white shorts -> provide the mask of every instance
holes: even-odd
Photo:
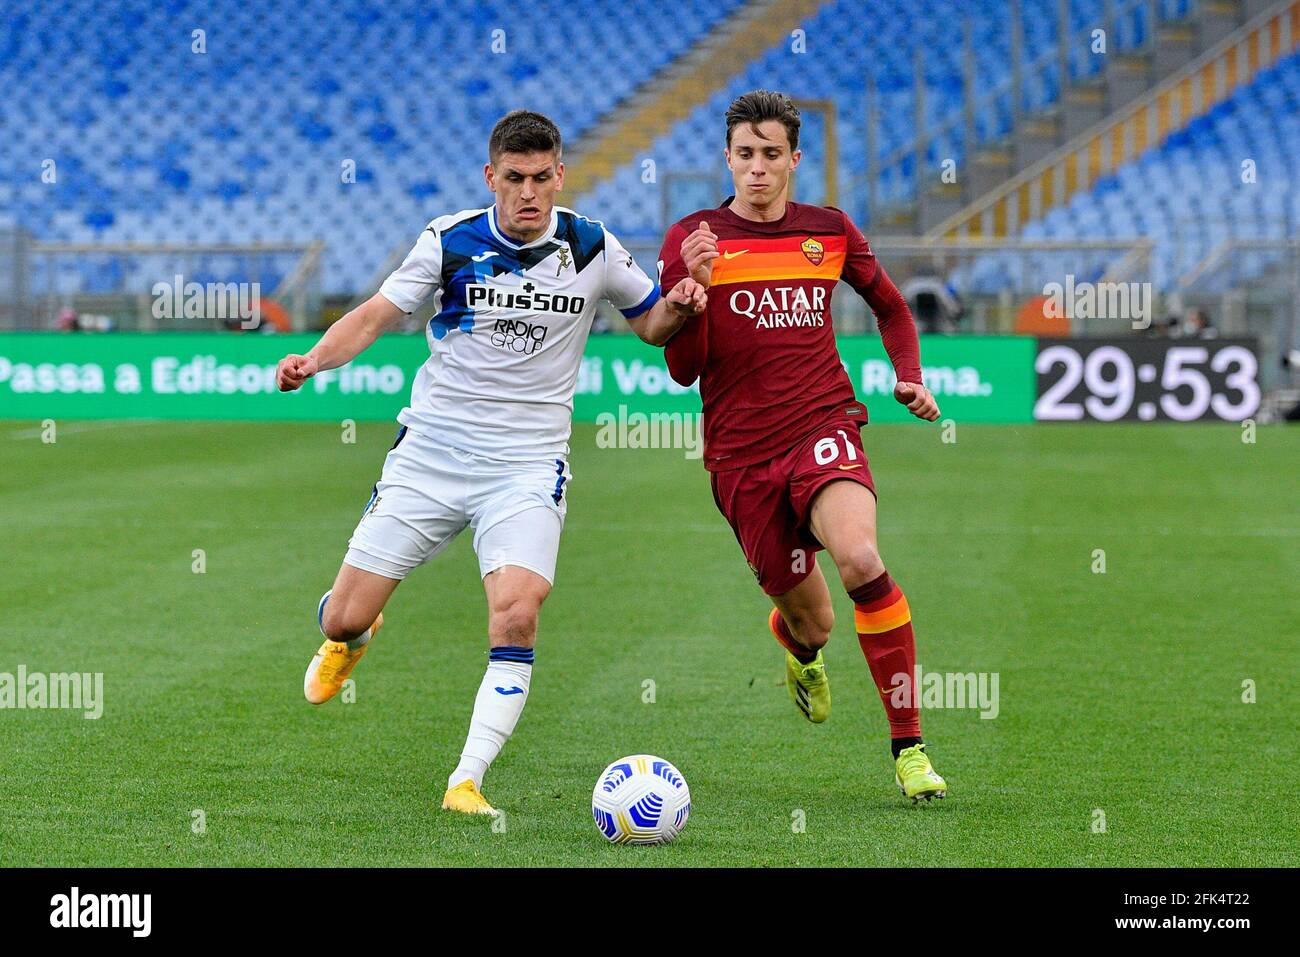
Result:
[[[434,439],[403,427],[383,466],[381,476],[351,538],[344,560],[349,565],[392,579],[402,580],[410,571],[440,553],[468,524],[474,531],[473,544],[483,576],[508,564],[529,569],[553,584],[560,536],[567,507],[565,492],[571,475],[565,458],[523,463],[502,462],[442,445]]]

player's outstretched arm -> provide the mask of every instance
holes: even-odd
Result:
[[[895,399],[906,406],[912,415],[928,421],[936,421],[941,414],[936,401],[922,381],[919,357],[919,343],[914,320],[906,301],[882,267],[878,267],[873,280],[861,292],[876,317],[881,336],[898,378],[893,394]]]
[[[305,355],[289,354],[281,360],[277,368],[277,384],[280,391],[294,391],[319,371],[337,368],[349,362],[367,348],[384,332],[393,326],[404,312],[379,292],[331,325],[314,347]]]
[[[707,288],[689,277],[679,282],[655,303],[653,307],[640,315],[628,319],[629,325],[639,338],[652,345],[664,346],[688,319],[703,312],[707,305]]]
[[[707,290],[711,282],[712,260],[718,257],[717,237],[702,220],[700,225],[689,234],[681,224],[671,226],[660,249],[659,268],[661,288],[672,288],[664,298],[671,302],[681,298],[675,294],[680,289],[695,295],[694,287],[682,287],[681,283],[688,279]],[[680,385],[689,386],[699,378],[704,367],[707,350],[707,312],[702,310],[697,316],[685,318],[666,340],[665,361],[672,379]]]
[[[866,239],[847,215],[843,214],[847,244],[846,258],[842,277],[867,303],[875,316],[883,344],[894,368],[898,380],[894,390],[895,399],[906,406],[912,415],[928,421],[935,421],[941,416],[936,400],[923,383],[919,352],[919,341],[914,320],[906,301],[875,256]]]

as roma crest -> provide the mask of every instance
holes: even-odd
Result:
[[[811,237],[810,237],[801,244],[801,249],[806,258],[814,265],[820,265],[824,257],[824,245]]]

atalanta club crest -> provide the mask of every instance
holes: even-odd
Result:
[[[815,266],[822,263],[824,256],[824,246],[814,238],[810,237],[801,244],[801,249],[806,258]]]

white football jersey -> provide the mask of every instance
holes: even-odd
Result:
[[[382,295],[406,313],[414,312],[432,295],[436,312],[425,331],[431,354],[414,379],[410,404],[398,415],[399,422],[448,446],[493,458],[518,461],[567,455],[574,393],[584,348],[599,300],[605,299],[629,318],[648,310],[659,297],[659,288],[604,225],[555,206],[547,232],[532,242],[521,245],[501,233],[493,207],[440,217],[430,223],[404,261],[379,288]]]

